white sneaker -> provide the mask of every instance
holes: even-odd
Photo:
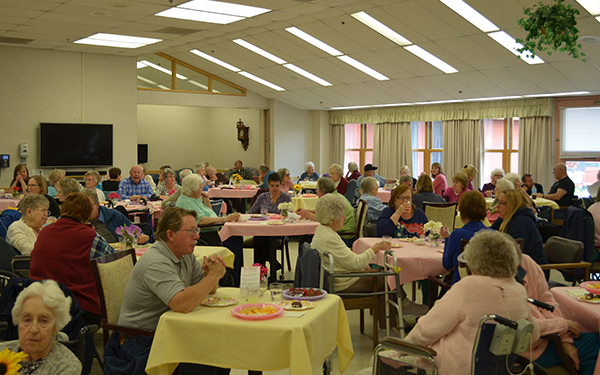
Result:
[[[426,314],[429,310],[429,307],[425,305],[419,304],[418,304],[407,298],[405,298],[404,300],[403,298],[401,305],[402,305],[402,309],[403,315],[409,315],[422,316]]]

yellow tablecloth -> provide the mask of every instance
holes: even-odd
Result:
[[[539,198],[534,199],[534,200],[536,207],[546,206],[555,209],[559,209],[558,205],[555,201],[543,198]],[[486,199],[485,197],[486,203],[486,207],[489,209],[492,205],[494,198],[488,197]]]
[[[458,229],[463,227],[463,224],[460,215],[460,213],[457,213],[457,215],[455,218],[455,228],[453,229]],[[487,227],[491,227],[492,224],[491,224],[487,218],[486,217],[483,221],[483,224]]]
[[[258,371],[269,371],[290,368],[290,375],[304,375],[312,373],[312,368],[319,366],[325,358],[331,354],[337,345],[339,368],[342,373],[354,356],[346,312],[340,298],[335,295],[329,295],[317,302],[316,308],[310,310],[302,317],[280,317],[268,320],[258,321],[241,320],[231,315],[231,309],[235,306],[221,307],[209,307],[201,306],[186,314],[169,311],[162,315],[155,334],[146,370],[150,375],[170,375],[180,362],[199,363],[227,368],[248,369]],[[215,295],[236,298],[241,305],[238,288],[220,288]],[[270,302],[270,296],[260,297],[260,302]]]
[[[318,196],[310,197],[304,197],[300,196],[302,197],[292,197],[292,202],[294,205],[294,210],[301,208],[305,209],[314,210],[316,209],[316,204],[318,200]]]
[[[227,267],[234,268],[235,254],[225,247],[200,246],[196,246],[194,249],[194,254],[198,261],[202,263],[205,256],[207,257],[213,254],[216,254],[222,257]]]

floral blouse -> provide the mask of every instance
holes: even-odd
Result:
[[[168,190],[164,181],[163,181],[157,186],[156,191],[156,195],[163,195],[168,196],[170,191],[179,189],[180,187],[180,185],[176,183],[174,188],[170,190]]]
[[[291,198],[289,194],[285,193],[280,193],[280,195],[273,205],[271,202],[270,192],[265,192],[260,194],[253,205],[250,209],[248,213],[251,214],[257,214],[261,213],[261,209],[266,208],[269,213],[281,213],[278,207],[279,203],[284,203],[291,202]]]

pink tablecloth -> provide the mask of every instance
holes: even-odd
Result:
[[[19,200],[17,199],[0,199],[0,211],[7,209],[9,207],[11,207],[16,208],[18,205],[19,204]]]
[[[272,222],[276,220],[269,220],[265,221],[227,222],[219,232],[221,240],[223,241],[232,236],[293,236],[313,234],[319,224],[318,222],[303,220],[293,223],[286,223],[282,225],[272,225],[267,222]],[[250,215],[245,215],[243,216],[247,217]]]
[[[224,188],[210,188],[208,191],[209,198],[251,198],[255,196],[258,190],[259,189],[255,189],[235,188],[230,189]]]
[[[377,195],[377,197],[381,199],[383,203],[387,203],[389,200],[391,195],[391,191],[386,189],[379,189]]]
[[[396,254],[399,266],[401,270],[399,275],[401,284],[424,279],[431,275],[439,275],[448,271],[442,266],[442,258],[443,254],[439,251],[443,247],[432,247],[428,244],[424,246],[418,246],[411,243],[401,242],[397,239],[392,239],[392,243],[400,243],[402,248],[391,248]],[[381,238],[363,237],[354,242],[352,250],[359,254],[365,251],[376,243],[382,240]],[[373,261],[377,264],[383,265],[383,252],[379,252]],[[390,277],[389,281],[390,287],[395,287],[394,279]]]

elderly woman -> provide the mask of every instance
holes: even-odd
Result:
[[[473,190],[472,182],[475,178],[479,170],[474,167],[474,166],[470,164],[466,164],[461,171],[463,173],[467,176],[468,180],[468,184],[466,188],[466,190]]]
[[[201,162],[197,164],[196,164],[194,168],[196,174],[200,176],[202,179],[202,189],[203,191],[207,191],[210,187],[209,180],[206,176],[206,166],[205,162]]]
[[[441,196],[447,187],[447,183],[445,175],[444,176],[442,166],[439,162],[434,162],[431,167],[431,178],[433,179],[433,183],[434,193]]]
[[[345,195],[347,188],[348,184],[348,180],[342,176],[343,172],[342,167],[338,164],[335,163],[330,166],[329,171],[330,176],[333,181],[337,191],[341,194]]]
[[[454,229],[445,242],[443,258],[443,266],[448,270],[454,269],[452,285],[460,280],[460,276],[458,272],[458,263],[457,258],[461,251],[461,239],[471,239],[478,231],[486,228],[482,221],[486,218],[486,203],[482,194],[476,191],[468,191],[459,199],[458,207],[460,214],[460,218],[463,224],[462,228]],[[445,234],[441,234],[445,237]]]
[[[316,181],[320,178],[319,174],[315,171],[315,166],[313,162],[310,161],[305,164],[305,172],[302,173],[299,179],[299,181]]]
[[[163,181],[164,177],[163,172],[164,174],[164,170],[168,168],[168,169],[172,169],[173,168],[169,165],[164,165],[159,168],[159,177],[158,182],[159,184]]]
[[[483,185],[481,192],[485,194],[486,197],[490,197],[493,194],[496,187],[496,183],[498,180],[503,178],[505,174],[504,170],[500,168],[496,168],[492,170],[490,177],[490,182]]]
[[[290,191],[294,191],[294,183],[292,182],[290,178],[290,174],[289,170],[285,168],[280,168],[277,172],[279,175],[281,180],[280,189],[281,192],[286,194]]]
[[[99,189],[98,188],[101,179],[100,175],[97,171],[93,170],[88,170],[84,176],[85,182],[85,187],[91,189],[95,189],[97,193],[99,202],[103,202],[106,201],[106,197],[103,191]]]
[[[207,179],[208,177],[209,183],[213,186],[217,186],[220,184],[228,184],[230,180],[221,173],[218,173],[216,168],[214,166],[210,165],[206,168]]]
[[[18,187],[20,192],[23,193],[27,191],[27,184],[29,180],[29,172],[27,166],[24,164],[19,164],[15,166],[13,174],[13,180],[11,181],[9,191],[13,191],[13,188]]]
[[[435,304],[428,314],[420,318],[417,324],[405,339],[418,344],[429,346],[437,352],[436,360],[440,374],[463,374],[471,368],[472,351],[481,318],[488,314],[496,314],[513,320],[528,319],[534,326],[532,341],[539,339],[539,327],[529,311],[525,289],[514,278],[520,261],[518,247],[513,239],[504,234],[492,231],[482,231],[472,237],[464,252],[464,258],[473,274],[457,283]]]
[[[430,176],[426,174],[422,174],[420,175],[416,185],[417,193],[413,197],[413,201],[416,207],[423,210],[423,202],[437,202],[441,203],[445,202],[443,198],[433,192],[433,182]]]
[[[515,239],[520,238],[524,240],[523,249],[523,253],[529,255],[537,264],[548,264],[544,251],[543,242],[536,225],[537,220],[527,202],[521,190],[510,189],[499,195],[498,200],[498,209],[499,217],[492,226],[492,228],[508,234]]]
[[[424,212],[412,203],[413,199],[412,189],[405,185],[400,185],[392,191],[388,205],[383,211],[378,219],[376,232],[378,237],[385,236],[390,236],[403,238],[414,237],[419,238],[423,234],[423,225],[428,221]]]
[[[159,196],[161,200],[167,199],[171,194],[169,193],[180,188],[180,186],[176,181],[175,171],[170,168],[165,168],[162,173],[163,181],[158,184],[155,194]]]
[[[82,188],[81,184],[72,178],[63,178],[58,182],[57,187],[57,196],[60,202],[64,202],[69,194],[74,193],[80,192]]]
[[[68,348],[54,340],[57,333],[64,328],[71,319],[69,311],[72,302],[70,297],[65,297],[57,283],[51,279],[46,281],[32,283],[19,294],[12,310],[13,323],[18,326],[19,339],[0,343],[0,350],[8,349],[14,352],[23,351],[28,357],[20,362],[22,366],[19,373],[23,375],[34,374],[48,374],[77,375],[81,373],[82,365],[77,358]]]
[[[48,195],[54,198],[57,194],[56,186],[58,181],[66,176],[66,172],[64,170],[60,169],[55,169],[49,173],[48,178]]]
[[[54,223],[41,231],[31,253],[31,262],[30,277],[37,280],[50,279],[57,281],[69,288],[76,297],[81,307],[85,311],[83,315],[87,322],[93,324],[100,324],[100,308],[97,289],[90,261],[95,258],[114,253],[114,249],[107,243],[103,237],[97,234],[88,222],[91,216],[93,207],[89,197],[82,193],[70,193],[62,205],[62,216]]]
[[[361,175],[360,171],[359,173],[359,168],[356,162],[349,162],[348,165],[348,171],[345,177],[348,180],[358,180],[358,179]]]
[[[39,232],[46,222],[48,215],[49,202],[44,196],[37,194],[29,194],[22,199],[19,206],[22,213],[21,219],[12,223],[9,227],[6,236],[6,241],[23,254],[30,254],[34,247]]]
[[[536,207],[535,202],[526,192],[526,188],[521,187],[521,179],[519,175],[515,173],[509,173],[504,176],[504,178],[512,182],[513,184],[514,189],[521,191],[522,191],[524,197],[528,203],[528,206],[532,207]]]
[[[411,181],[411,187],[414,189],[416,185],[417,180],[416,179],[412,177],[411,173],[410,168],[408,165],[404,165],[400,170],[400,176],[406,176],[410,177]]]
[[[453,181],[452,188],[447,188],[444,193],[443,197],[445,201],[450,202],[457,202],[460,198],[467,190],[468,182],[469,184],[467,175],[461,172],[457,172],[453,177]]]
[[[57,203],[55,199],[51,197],[47,193],[47,186],[45,178],[41,176],[32,176],[27,184],[28,188],[28,194],[38,194],[44,196],[47,200],[49,204],[49,215],[58,218],[60,215],[60,208]]]
[[[383,203],[381,199],[377,197],[379,187],[379,183],[375,178],[371,177],[365,177],[361,182],[361,189],[363,193],[359,200],[364,201],[367,205],[367,214],[369,222],[375,222],[379,217],[383,211],[387,207]]]
[[[403,175],[402,177],[401,175],[398,181],[399,185],[405,185],[411,188],[413,187],[413,181],[412,177],[407,175]]]

